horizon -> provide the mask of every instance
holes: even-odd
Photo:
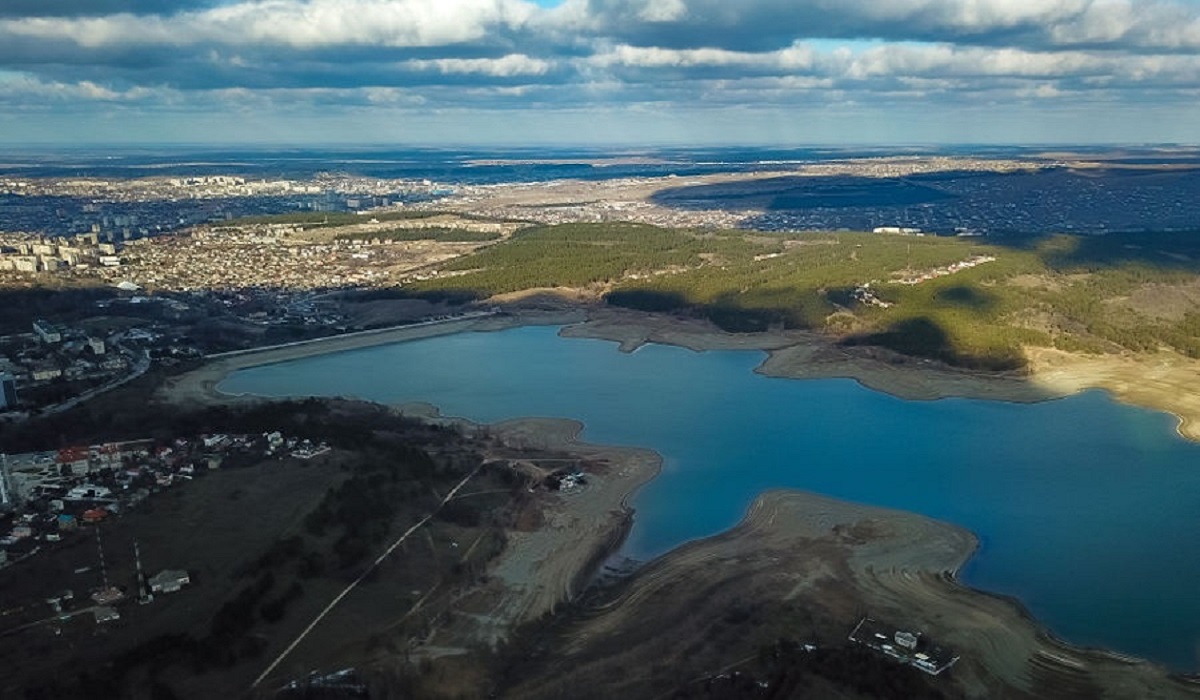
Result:
[[[666,151],[692,152],[736,149],[774,151],[822,150],[831,152],[877,150],[895,151],[897,155],[922,151],[935,152],[981,150],[1006,150],[1077,149],[1083,151],[1110,152],[1123,150],[1164,152],[1200,150],[1200,142],[1164,141],[1117,141],[1095,142],[1070,141],[1020,142],[983,141],[973,142],[710,142],[702,143],[680,142],[623,142],[601,143],[575,142],[422,142],[418,143],[333,141],[192,141],[54,142],[0,141],[0,152],[65,152],[103,151],[125,152],[163,150],[179,152],[187,150],[204,151],[240,150],[253,151],[307,151],[340,150],[364,152],[405,151],[429,152],[514,151],[549,149],[556,151],[627,153]]]

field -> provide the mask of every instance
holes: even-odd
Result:
[[[488,437],[465,437],[457,429],[400,418],[384,408],[344,403],[303,402],[208,410],[178,420],[180,429],[202,423],[210,430],[256,430],[270,423],[289,434],[331,441],[335,450],[316,459],[273,458],[247,465],[225,465],[152,495],[135,509],[100,526],[108,580],[136,598],[133,543],[136,538],[148,576],[166,568],[188,570],[193,583],[178,593],[159,596],[149,605],[120,604],[121,620],[101,625],[93,622],[86,596],[101,584],[96,534],[89,525],[41,553],[0,571],[0,586],[7,610],[0,633],[0,649],[10,661],[0,673],[0,695],[38,697],[239,697],[330,600],[364,572],[385,546],[426,515],[438,513],[375,570],[281,662],[268,683],[305,676],[312,669],[355,664],[376,654],[401,654],[442,626],[438,621],[505,546],[504,531],[532,501],[524,480],[501,463],[482,467],[496,443]],[[65,588],[75,593],[71,620],[57,619],[43,599]],[[443,493],[470,474],[469,497],[438,507]],[[154,430],[167,438],[166,418]]]

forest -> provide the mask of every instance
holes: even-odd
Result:
[[[1018,240],[837,232],[763,233],[740,231],[690,231],[629,224],[574,224],[528,228],[506,241],[447,264],[440,277],[405,288],[417,296],[461,302],[516,291],[543,288],[581,288],[615,306],[704,317],[729,332],[756,332],[771,328],[804,329],[826,333],[847,344],[881,346],[903,354],[936,359],[954,365],[987,370],[1016,370],[1025,366],[1024,346],[1048,346],[1076,352],[1148,352],[1163,348],[1200,358],[1200,317],[1189,295],[1200,294],[1195,275],[1200,271],[1200,243],[1192,233],[1130,233],[1099,236],[1058,235]],[[950,266],[986,257],[992,260],[959,270]]]

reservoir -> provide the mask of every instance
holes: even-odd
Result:
[[[623,553],[646,560],[689,540],[715,534],[736,524],[756,495],[772,487],[802,489],[852,501],[921,513],[968,528],[980,538],[981,547],[959,576],[967,585],[1017,598],[1055,634],[1077,645],[1101,646],[1163,662],[1178,670],[1195,671],[1200,665],[1200,447],[1179,437],[1170,415],[1118,404],[1098,390],[1034,405],[972,400],[906,401],[861,387],[851,380],[793,380],[763,377],[752,371],[765,357],[760,351],[699,352],[653,344],[626,355],[607,341],[559,338],[555,327],[527,327],[492,333],[466,333],[302,359],[238,371],[220,384],[220,391],[275,396],[352,396],[385,403],[427,401],[449,414],[484,423],[524,416],[570,417],[585,422],[585,441],[650,447],[664,456],[664,472],[634,496],[635,522]]]

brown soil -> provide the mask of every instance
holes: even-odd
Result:
[[[1178,433],[1191,440],[1200,440],[1200,362],[1166,350],[1150,355],[1109,354],[1105,355],[1074,354],[1047,348],[1026,348],[1033,371],[1029,382],[1050,395],[1068,395],[1091,388],[1100,388],[1110,391],[1118,400],[1171,413],[1179,419]]]
[[[820,646],[841,646],[861,615],[868,615],[920,633],[962,656],[951,672],[930,682],[952,696],[1036,698],[1067,697],[1084,687],[1114,698],[1193,698],[1198,688],[1168,677],[1160,667],[1068,647],[1046,636],[1016,604],[965,588],[952,575],[977,546],[973,536],[965,530],[916,515],[855,505],[805,493],[773,491],[758,498],[741,525],[726,534],[686,545],[650,564],[625,584],[616,600],[581,612],[558,636],[535,678],[516,683],[510,697],[558,697],[562,689],[603,687],[610,697],[651,698],[731,666],[753,669],[757,648],[784,636]]]
[[[575,440],[583,425],[573,421],[545,419],[528,419],[491,425],[492,432],[507,444],[540,450],[569,450],[570,456],[580,458],[575,464],[585,468],[587,484],[576,492],[547,496],[541,503],[542,525],[533,531],[509,531],[506,548],[488,570],[490,580],[472,616],[478,628],[467,633],[476,640],[493,645],[507,638],[518,625],[537,619],[574,599],[582,590],[590,573],[619,545],[633,514],[626,499],[657,474],[661,461],[657,453],[642,449],[592,445]]]

